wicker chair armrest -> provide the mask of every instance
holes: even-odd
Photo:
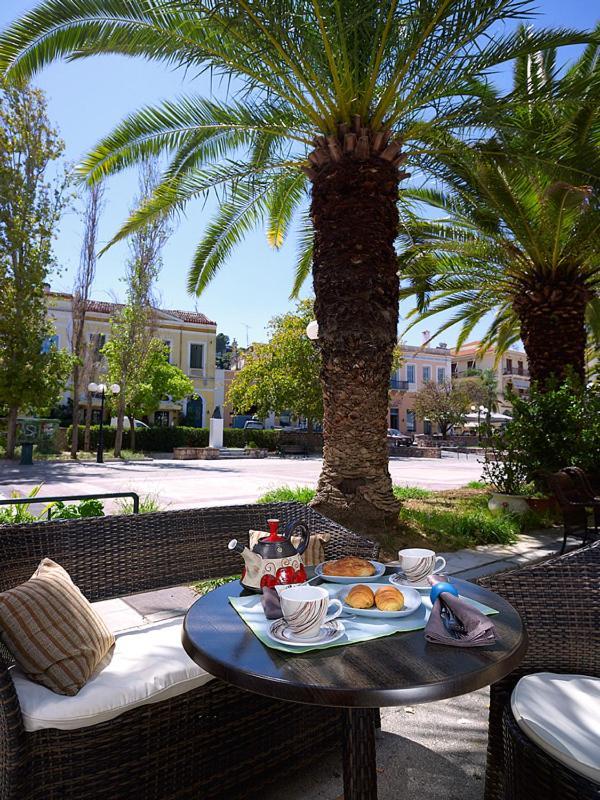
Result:
[[[331,523],[331,540],[325,544],[326,557],[331,558],[342,557],[348,555],[353,555],[366,558],[377,559],[379,556],[380,548],[379,544],[349,530]]]
[[[0,781],[0,797],[4,800],[18,800],[23,796],[21,791],[28,760],[28,750],[27,735],[25,731],[19,702],[9,666],[2,652],[0,652],[0,762],[3,775]]]

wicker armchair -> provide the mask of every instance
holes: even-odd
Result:
[[[527,654],[518,669],[491,687],[488,750],[485,789],[485,800],[515,800],[514,781],[505,781],[505,773],[518,774],[519,767],[514,758],[518,732],[506,726],[517,726],[510,710],[510,697],[515,685],[523,675],[543,671],[562,673],[579,673],[600,678],[600,628],[598,621],[600,606],[600,541],[590,545],[531,567],[480,579],[481,584],[500,594],[520,612],[527,629],[529,644]],[[517,797],[532,800],[562,797],[566,800],[589,796],[577,791],[578,782],[571,771],[554,762],[552,771],[541,768]],[[538,764],[543,765],[548,759],[534,743],[527,741],[530,754],[537,750]],[[528,761],[521,756],[520,765]],[[508,758],[513,761],[507,770]],[[505,745],[504,736],[510,736]],[[575,793],[568,787],[575,787]]]
[[[277,779],[277,765],[285,763],[288,770],[290,752],[300,765],[339,741],[339,711],[304,705],[301,714],[290,714],[290,705],[238,690],[216,679],[191,692],[158,703],[133,709],[113,720],[90,727],[68,731],[52,729],[26,733],[11,675],[9,654],[0,647],[0,800],[146,800],[239,798],[258,791],[266,781]],[[326,545],[327,558],[351,553],[376,559],[379,547],[296,502],[216,508],[0,526],[0,592],[29,579],[42,557],[49,556],[65,567],[90,602],[193,582],[198,579],[231,575],[240,572],[240,558],[226,548],[232,536],[247,542],[249,529],[263,527],[267,517],[305,521],[313,532],[329,532],[332,538]]]
[[[563,520],[564,535],[561,553],[565,551],[567,536],[580,536],[585,544],[592,534],[589,524],[589,509],[593,511],[594,533],[597,538],[600,521],[600,498],[594,496],[593,491],[585,473],[577,468],[566,468],[556,473],[548,474],[546,478],[549,487],[553,492],[560,507]]]

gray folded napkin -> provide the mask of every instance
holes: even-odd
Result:
[[[261,602],[267,619],[278,619],[282,617],[281,606],[279,596],[276,590],[265,586],[262,593]]]
[[[488,646],[494,644],[496,636],[494,623],[487,617],[462,598],[454,596],[448,592],[444,592],[435,600],[425,631],[425,637],[429,642],[462,647]]]

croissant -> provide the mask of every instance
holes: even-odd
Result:
[[[377,590],[374,597],[377,608],[382,611],[400,611],[404,606],[404,597],[401,591],[392,586],[386,586]]]
[[[350,577],[367,577],[373,575],[376,571],[372,563],[366,559],[352,556],[342,558],[325,563],[323,567],[323,574],[328,575]]]
[[[345,599],[346,604],[354,608],[367,609],[373,607],[375,599],[373,592],[367,585],[357,584],[350,590]]]

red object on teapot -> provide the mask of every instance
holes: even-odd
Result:
[[[290,566],[286,566],[278,569],[276,575],[276,582],[278,585],[291,584],[295,582],[295,570]]]
[[[285,537],[280,535],[278,531],[279,526],[280,522],[276,519],[268,519],[267,521],[269,528],[269,536],[265,537],[263,541],[268,542],[281,542],[285,541]]]
[[[261,577],[260,585],[261,589],[266,587],[270,588],[274,588],[277,583],[277,580],[275,576],[271,574],[266,574]]]

